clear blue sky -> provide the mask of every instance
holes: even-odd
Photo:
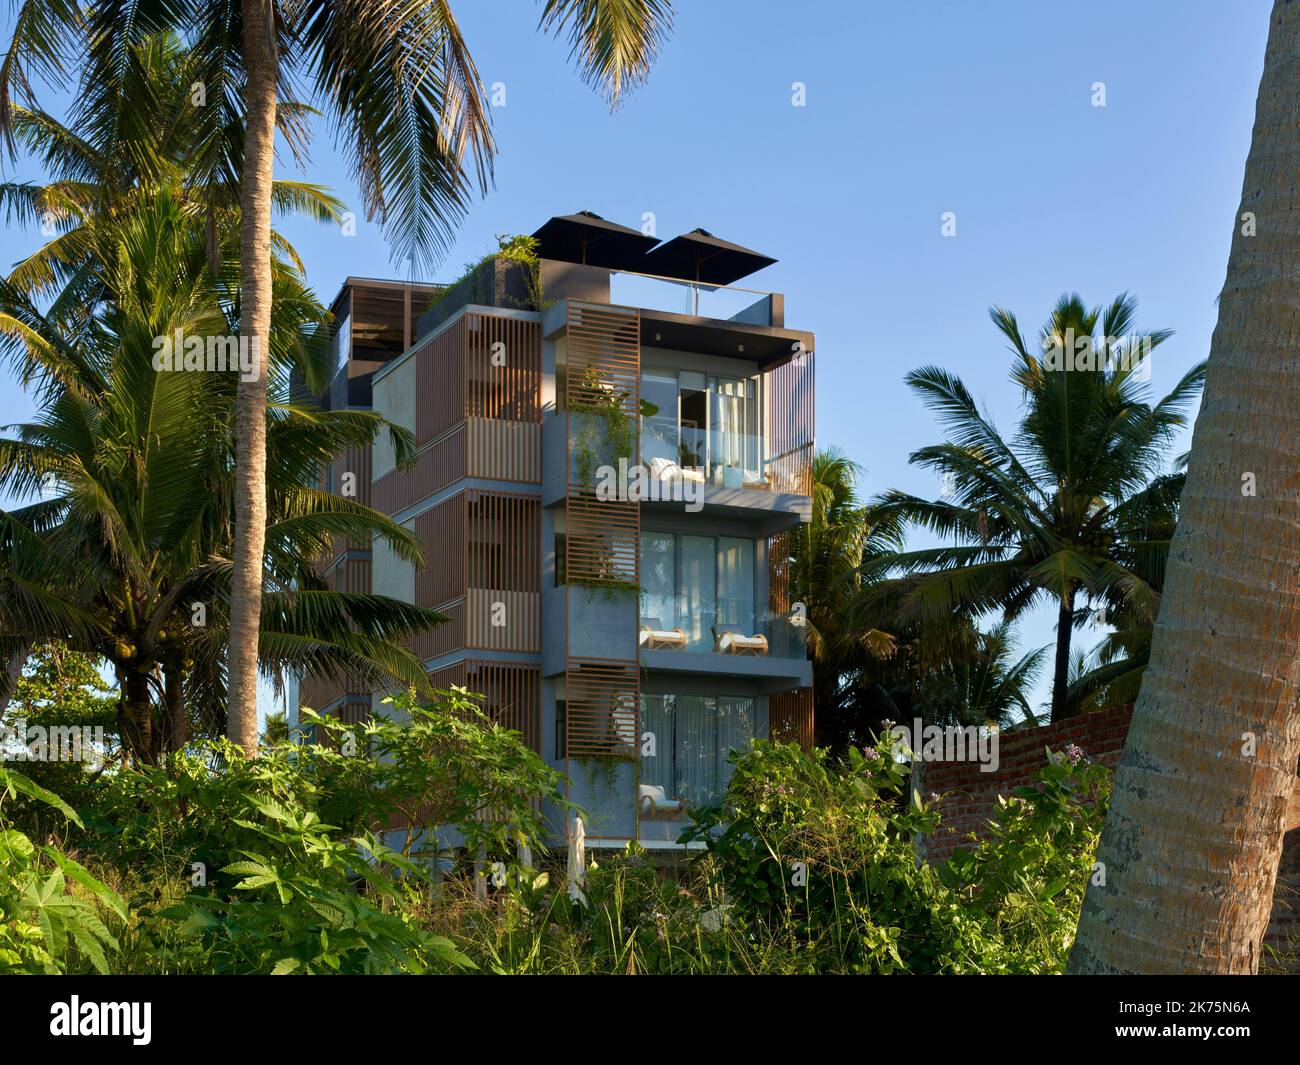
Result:
[[[438,277],[447,280],[494,245],[494,233],[530,232],[550,215],[588,209],[634,226],[651,210],[663,238],[699,226],[780,259],[745,284],[786,292],[787,323],[818,334],[818,444],[840,446],[866,468],[865,493],[898,487],[935,496],[933,477],[906,464],[909,451],[940,438],[933,421],[901,384],[906,371],[934,362],[960,373],[1002,426],[1010,428],[1018,406],[1004,345],[986,318],[990,303],[1008,306],[1034,331],[1062,291],[1077,291],[1094,304],[1127,290],[1139,297],[1139,326],[1176,330],[1155,363],[1154,386],[1163,393],[1208,348],[1247,151],[1270,7],[1266,0],[1029,0],[785,3],[778,0],[685,3],[650,82],[613,115],[566,63],[567,45],[535,33],[539,5],[529,0],[453,3],[485,83],[504,82],[508,103],[494,112],[499,145],[495,190],[472,208]],[[346,275],[398,276],[380,230],[362,222],[355,237],[292,220],[281,225],[307,262],[311,284],[328,301]],[[356,203],[355,188],[327,130],[321,132],[308,175]],[[31,409],[14,382],[0,381],[2,420],[20,420]],[[1044,610],[1021,628],[1026,647],[1051,642],[1053,621]],[[38,236],[9,228],[0,257],[7,265],[33,247]],[[941,215],[956,212],[957,236],[941,237]],[[793,82],[807,85],[807,107],[791,106]],[[1106,107],[1092,106],[1094,82],[1105,84]],[[35,168],[19,167],[16,177],[38,178]],[[0,20],[7,41],[12,16]]]

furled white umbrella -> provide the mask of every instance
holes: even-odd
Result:
[[[521,831],[516,830],[516,840],[517,856],[521,867],[528,870],[534,870],[534,859],[532,850]]]
[[[567,833],[568,847],[567,878],[568,882],[567,893],[573,901],[586,905],[586,898],[583,888],[585,877],[585,828],[581,816],[575,814],[569,820]]]

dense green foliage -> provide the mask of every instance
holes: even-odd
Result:
[[[546,855],[542,804],[564,809],[559,777],[513,733],[494,725],[458,690],[422,706],[406,695],[394,701],[392,716],[361,727],[311,718],[318,744],[268,744],[257,761],[236,757],[224,741],[172,755],[161,765],[119,769],[81,788],[82,816],[16,772],[0,777],[0,835],[6,878],[0,897],[0,966],[20,972],[89,971],[186,973],[659,972],[1027,973],[1060,971],[1070,942],[1104,807],[1105,771],[1052,756],[1038,783],[1003,803],[988,839],[938,865],[917,861],[917,835],[943,832],[934,803],[905,795],[907,771],[888,748],[851,751],[845,760],[760,741],[738,758],[731,786],[718,806],[702,811],[690,835],[706,845],[675,872],[655,867],[635,843],[624,852],[592,852],[581,904],[569,897],[559,856]],[[60,812],[55,822],[2,804],[21,792]]]
[[[990,838],[936,866],[917,860],[916,840],[941,830],[937,809],[918,795],[907,796],[908,767],[894,758],[892,747],[851,749],[844,764],[831,765],[823,751],[808,755],[797,747],[758,743],[740,759],[723,803],[700,814],[691,836],[707,841],[733,908],[729,916],[743,925],[757,923],[798,941],[822,970],[871,973],[1028,973],[1057,971],[1064,964],[1104,813],[1104,770],[1051,755],[1037,786],[1023,789],[1000,806]]]
[[[108,954],[116,955],[120,945],[105,923],[110,919],[127,920],[127,906],[117,894],[54,844],[36,843],[7,820],[5,804],[20,795],[54,809],[76,827],[82,825],[76,813],[64,801],[16,771],[0,768],[0,887],[0,974],[23,973],[63,973],[68,957],[75,955],[101,974],[109,971]]]

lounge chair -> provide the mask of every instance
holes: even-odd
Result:
[[[683,812],[684,804],[681,800],[668,798],[664,789],[656,785],[640,784],[639,789],[639,803],[642,816],[648,818],[675,819]]]
[[[749,635],[740,627],[733,625],[714,625],[712,629],[715,653],[738,655],[765,656],[770,652],[766,636],[761,634]]]
[[[639,633],[639,646],[646,650],[680,650],[686,647],[686,634],[682,628],[665,629],[659,618],[643,618]]]

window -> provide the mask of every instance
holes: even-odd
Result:
[[[641,430],[641,446],[642,462],[648,465],[657,458],[676,464],[679,460],[678,449],[678,386],[676,374],[670,373],[648,373],[642,374],[641,389],[641,402],[644,413]]]
[[[704,468],[707,459],[708,403],[707,381],[704,374],[683,371],[679,377],[679,401],[680,455],[677,462],[684,468]]]
[[[703,473],[709,483],[738,488],[766,486],[760,422],[760,386],[758,377],[730,377],[690,371],[648,370],[642,374],[641,389],[644,411],[641,424],[642,460],[650,464],[657,458]]]
[[[693,807],[714,801],[724,793],[734,767],[729,758],[731,751],[743,751],[754,737],[754,702],[752,698],[681,695],[643,695],[641,699],[642,730],[654,736],[653,753],[641,755],[641,783],[661,788],[668,799],[680,799]]]
[[[560,760],[567,757],[567,700],[556,700],[555,759]]]
[[[652,628],[668,629],[676,626],[676,558],[675,537],[668,533],[644,532],[641,536],[642,617]]]
[[[717,623],[716,542],[713,537],[679,536],[678,593],[678,625],[686,631],[688,651],[712,651],[713,641],[712,627]]]
[[[682,628],[686,635],[686,650],[710,653],[714,647],[714,627],[724,625],[740,628],[744,635],[756,635],[755,588],[755,549],[754,540],[732,537],[701,536],[648,531],[641,533],[642,622],[656,629]]]

